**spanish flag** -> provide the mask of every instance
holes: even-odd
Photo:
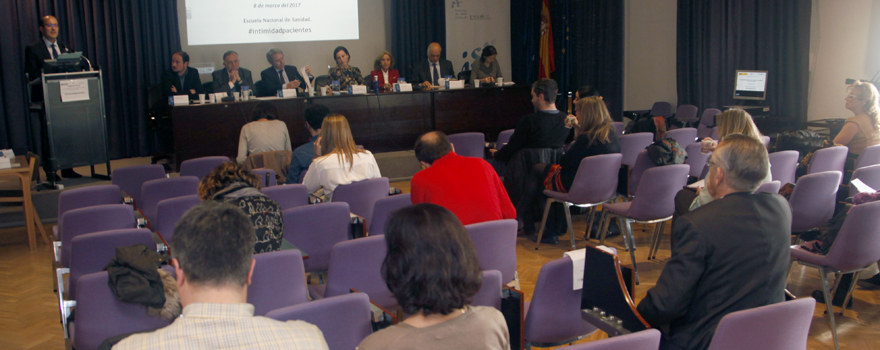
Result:
[[[540,50],[539,73],[539,79],[549,78],[551,73],[555,71],[552,31],[552,27],[550,19],[549,6],[549,0],[543,0],[543,4],[541,14],[541,31]]]

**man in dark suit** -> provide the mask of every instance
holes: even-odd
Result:
[[[219,93],[231,91],[241,91],[242,87],[247,86],[250,91],[254,89],[251,71],[240,67],[239,58],[237,52],[231,50],[224,53],[223,58],[223,64],[225,68],[221,70],[212,72],[213,84],[213,89],[215,93]]]
[[[440,58],[442,52],[442,48],[439,43],[434,42],[429,45],[427,52],[427,60],[417,63],[413,68],[411,82],[418,83],[423,90],[430,90],[434,86],[440,85],[438,79],[444,78],[448,75],[455,75],[454,70],[451,62]]]
[[[768,154],[761,141],[739,134],[733,134],[725,137],[711,156],[706,188],[715,200],[682,216],[674,223],[673,234],[675,238],[671,259],[667,262],[655,287],[649,290],[637,309],[648,323],[662,332],[661,349],[707,349],[720,319],[729,313],[784,301],[784,290],[790,255],[790,228],[792,216],[789,204],[780,195],[773,193],[754,193],[769,171]]]
[[[263,96],[273,96],[281,89],[290,89],[305,88],[304,79],[298,71],[296,66],[290,65],[286,65],[284,59],[284,54],[280,49],[272,48],[267,52],[266,57],[271,66],[261,72],[261,80],[264,91],[259,92]],[[305,68],[307,75],[311,75],[311,70],[307,65]]]
[[[198,94],[202,94],[202,86],[198,70],[194,68],[189,68],[189,55],[185,52],[181,51],[172,54],[171,69],[163,73],[162,84],[163,82],[163,92],[166,97],[176,95],[189,95],[189,99],[198,100]]]

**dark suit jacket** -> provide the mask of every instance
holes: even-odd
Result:
[[[566,114],[561,111],[557,111],[557,113],[550,113],[542,111],[521,117],[516,126],[515,130],[508,143],[505,145],[494,154],[494,158],[500,161],[507,163],[519,150],[523,149],[562,148],[569,133],[570,129],[565,127],[565,120]]]
[[[274,67],[271,66],[261,72],[261,80],[263,81],[264,91],[260,92],[262,96],[272,96],[276,95],[277,91],[282,88],[282,83],[278,74]],[[306,87],[304,79],[295,66],[291,65],[285,65],[284,70],[287,76],[290,81],[297,80],[301,82],[300,87],[304,89]]]
[[[228,70],[226,68],[212,72],[213,84],[213,89],[215,93],[224,92],[228,92],[230,89],[228,84],[230,80]],[[254,84],[251,71],[240,67],[239,72],[241,82],[236,84],[234,88],[240,90],[242,86],[248,86],[249,90],[254,90]]]
[[[178,74],[169,69],[163,73],[162,81],[163,83],[163,92],[166,97],[174,95],[189,95],[191,99],[198,100],[198,94],[203,93],[202,86],[198,70],[194,68],[188,67],[183,86],[181,86]],[[191,89],[197,92],[194,94],[188,93]],[[171,89],[172,85],[176,90],[178,92],[173,92]]]
[[[427,59],[416,64],[413,68],[413,72],[411,72],[411,77],[407,78],[407,81],[417,86],[426,81],[433,81],[433,75],[430,68],[430,64]],[[448,75],[455,75],[453,67],[450,61],[442,59],[438,61],[440,70],[440,78],[443,78]]]
[[[25,50],[25,71],[27,75],[27,80],[30,81],[40,78],[43,64],[45,60],[52,58],[42,38],[38,41],[27,46]],[[32,88],[33,101],[42,101],[42,87],[38,85]],[[66,45],[57,40],[56,42],[60,53],[68,53],[73,51]],[[82,69],[88,69],[88,64],[82,59],[80,65]]]
[[[730,194],[683,215],[674,224],[675,245],[670,259],[665,266],[656,285],[638,305],[638,310],[648,323],[662,332],[661,349],[707,349],[720,319],[729,313],[784,301],[784,290],[790,255],[790,228],[792,216],[789,204],[781,195],[768,193],[752,194],[742,192]]]

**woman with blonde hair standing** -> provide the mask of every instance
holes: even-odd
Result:
[[[359,149],[352,138],[350,127],[346,118],[339,114],[331,114],[324,119],[319,137],[315,140],[315,153],[316,157],[309,167],[303,181],[310,193],[314,193],[326,201],[331,201],[333,192],[337,186],[368,179],[381,177],[380,171],[373,155],[370,151]],[[315,193],[320,189],[322,193]]]

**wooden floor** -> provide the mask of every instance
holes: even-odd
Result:
[[[0,230],[0,349],[64,349],[64,344],[57,306],[57,299],[53,292],[51,264],[52,256],[50,248],[43,243],[37,251],[30,251],[27,246],[26,233],[23,227]],[[844,317],[836,316],[842,349],[880,349],[880,291],[866,291],[857,288],[854,294],[853,310],[847,311]],[[540,250],[534,251],[534,243],[523,237],[518,237],[517,247],[518,271],[523,291],[530,300],[540,268],[544,263],[561,257],[567,249],[568,236],[564,236],[558,245],[542,245]],[[637,303],[656,282],[666,260],[670,255],[668,239],[669,230],[668,226],[656,261],[646,261],[651,229],[641,233],[641,225],[636,225],[636,253],[641,283],[636,289]],[[810,331],[808,349],[834,349],[827,318],[823,316],[825,306],[817,305]],[[790,281],[790,290],[797,296],[809,296],[812,290],[820,288],[821,284],[816,270],[795,266]],[[579,249],[586,245],[582,237],[586,226],[585,218],[575,217],[576,242]],[[605,243],[623,252],[622,238],[616,236]],[[608,336],[600,331],[580,342],[605,338]],[[408,193],[409,182],[392,183]],[[623,264],[629,264],[629,255],[621,254]]]

